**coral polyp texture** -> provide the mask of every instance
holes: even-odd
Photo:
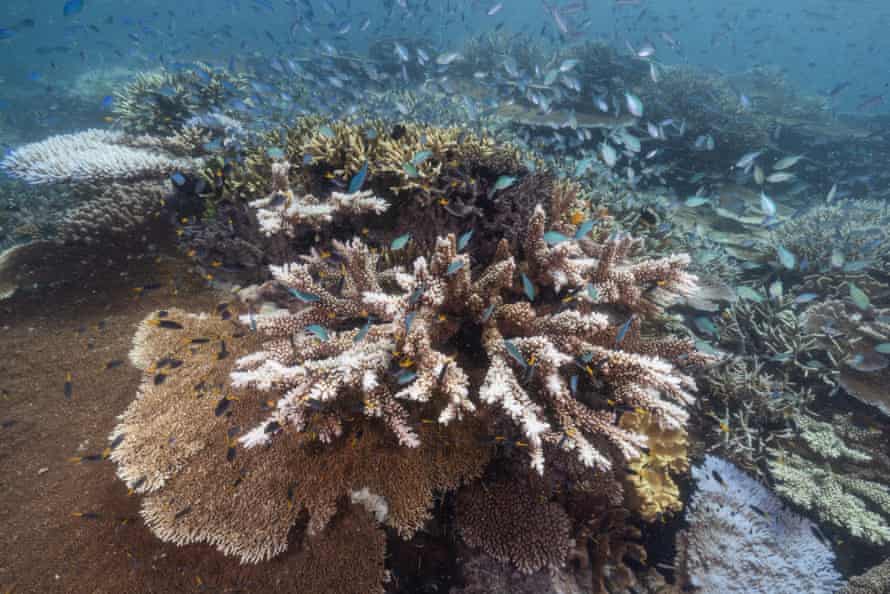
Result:
[[[480,424],[469,422],[446,428],[425,425],[418,429],[419,448],[402,448],[378,425],[357,418],[344,428],[344,438],[330,444],[320,444],[321,436],[287,430],[266,448],[240,448],[236,438],[269,414],[270,406],[258,391],[232,392],[228,380],[235,359],[255,347],[255,335],[233,322],[173,309],[150,316],[138,327],[130,359],[145,372],[138,397],[123,414],[112,435],[112,460],[118,464],[118,474],[133,491],[144,495],[141,512],[151,530],[161,539],[182,545],[204,541],[245,562],[260,562],[284,552],[295,524],[299,524],[298,535],[315,539],[344,511],[342,504],[351,498],[374,510],[374,517],[408,538],[427,521],[434,493],[454,489],[480,475],[490,456],[477,438]],[[367,547],[372,553],[383,544],[375,539]]]
[[[678,535],[678,567],[688,586],[704,594],[732,593],[761,594],[834,593],[843,585],[841,577],[834,567],[834,553],[820,537],[813,523],[789,510],[762,485],[731,464],[713,456],[706,456],[703,464],[691,470],[698,489],[689,505],[687,516],[689,527]]]
[[[131,136],[120,132],[94,129],[76,133],[53,136],[46,140],[26,145],[14,150],[0,163],[0,167],[11,176],[33,184],[58,183],[97,183],[124,180],[159,178],[175,171],[188,171],[200,165],[200,160],[176,156],[166,149],[164,140],[148,136]]]
[[[643,324],[660,311],[655,293],[692,291],[696,279],[685,271],[686,256],[631,260],[634,240],[570,216],[568,203],[554,201],[548,214],[538,206],[516,255],[501,241],[492,262],[478,268],[454,234],[438,238],[434,251],[403,266],[381,266],[381,253],[359,240],[334,244],[334,254],[312,252],[303,262],[272,268],[273,277],[293,296],[293,311],[246,319],[269,339],[262,350],[240,359],[232,376],[234,386],[270,394],[276,402],[274,413],[239,439],[249,449],[274,443],[277,434],[289,428],[318,435],[324,441],[334,441],[344,429],[344,418],[356,413],[382,419],[403,446],[416,447],[422,442],[415,428],[426,419],[444,425],[479,413],[479,404],[511,420],[527,443],[531,467],[543,474],[546,445],[572,453],[586,468],[604,471],[638,458],[647,446],[647,435],[617,425],[622,411],[641,408],[663,429],[682,429],[695,384],[680,368],[705,361],[688,340],[674,337],[643,338]]]
[[[472,546],[480,548],[493,557],[503,562],[512,562],[521,572],[530,573],[546,567],[561,567],[565,562],[574,543],[570,536],[571,520],[562,508],[520,482],[507,482],[486,483],[481,481],[460,492],[457,504],[458,513],[457,524],[465,541]]]

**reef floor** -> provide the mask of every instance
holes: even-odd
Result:
[[[306,577],[294,570],[294,557],[303,554],[298,546],[273,561],[257,566],[242,566],[207,546],[179,547],[164,543],[150,533],[139,515],[139,496],[128,496],[126,485],[115,476],[114,465],[101,457],[118,416],[134,398],[141,374],[127,358],[136,326],[149,312],[174,306],[193,311],[209,311],[228,296],[212,290],[178,257],[171,255],[132,261],[63,287],[21,292],[0,304],[0,475],[0,521],[4,536],[0,545],[0,592],[131,593],[168,592],[255,592],[300,591]],[[70,377],[70,396],[65,384],[68,372]]]

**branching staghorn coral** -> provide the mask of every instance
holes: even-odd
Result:
[[[176,171],[188,171],[200,166],[201,160],[179,157],[166,150],[164,140],[147,136],[130,136],[119,132],[94,129],[72,134],[54,136],[46,140],[26,145],[13,151],[0,164],[9,175],[32,184],[61,183],[71,183],[78,184],[141,179],[158,179]]]
[[[890,207],[886,202],[848,199],[819,205],[800,216],[788,220],[774,231],[768,245],[773,251],[780,245],[795,255],[798,261],[807,263],[785,274],[794,281],[800,292],[811,291],[829,297],[845,297],[845,281],[854,283],[874,296],[886,292],[890,273]],[[769,256],[775,258],[774,251]]]
[[[433,255],[415,259],[408,271],[400,267],[378,270],[379,255],[358,240],[335,244],[336,258],[313,253],[304,263],[271,268],[274,278],[304,306],[293,313],[257,317],[252,323],[270,340],[263,350],[241,359],[233,376],[234,386],[277,394],[276,413],[239,439],[249,448],[270,444],[284,427],[316,432],[323,441],[332,441],[341,433],[344,410],[359,410],[368,417],[380,417],[404,446],[417,447],[420,443],[410,420],[418,408],[443,425],[476,412],[472,394],[512,419],[528,442],[532,468],[544,473],[544,443],[573,453],[584,466],[602,471],[637,458],[646,446],[646,436],[616,426],[621,411],[629,407],[647,410],[663,428],[681,428],[688,417],[682,406],[691,401],[692,380],[672,365],[691,365],[704,360],[687,340],[672,338],[642,339],[642,318],[658,313],[659,307],[648,298],[651,288],[688,293],[696,281],[684,269],[689,260],[681,256],[635,262],[627,261],[636,242],[625,236],[611,236],[602,229],[594,239],[586,237],[591,225],[576,239],[569,239],[584,222],[572,223],[562,210],[569,206],[558,201],[551,205],[553,231],[547,231],[548,218],[541,206],[535,210],[523,242],[524,259],[518,261],[503,242],[491,264],[475,273],[453,234],[439,239]],[[453,340],[464,331],[481,336],[475,352],[454,350]],[[480,386],[470,381],[484,354],[488,363]],[[557,245],[551,245],[554,233],[567,232]]]
[[[154,134],[167,135],[177,132],[193,115],[224,109],[229,98],[247,89],[247,80],[225,70],[213,68],[197,61],[190,69],[173,72],[159,70],[137,74],[133,81],[115,94],[113,112],[117,122],[127,132],[138,134]]]
[[[712,456],[706,456],[702,465],[692,470],[698,488],[688,508],[687,517],[689,527],[677,536],[678,564],[682,578],[688,585],[705,594],[730,593],[761,594],[834,593],[842,584],[841,577],[833,567],[834,553],[818,536],[813,523],[789,510],[762,485],[731,464]]]
[[[860,539],[879,545],[890,542],[890,487],[849,474],[835,471],[818,460],[810,460],[793,453],[776,450],[768,463],[769,471],[774,480],[777,493],[796,504],[816,514],[820,520],[839,528]]]
[[[407,538],[427,521],[434,492],[453,489],[480,475],[489,458],[477,437],[481,427],[473,420],[444,428],[424,424],[417,431],[421,444],[418,448],[400,448],[380,427],[357,418],[344,428],[344,438],[332,444],[320,444],[317,437],[284,429],[268,448],[243,449],[235,439],[270,413],[270,406],[259,391],[231,392],[228,380],[235,359],[254,348],[254,335],[231,321],[189,314],[175,309],[149,316],[138,328],[130,358],[144,373],[138,397],[124,413],[112,436],[112,460],[118,464],[118,474],[133,491],[143,494],[142,514],[152,531],[162,539],[179,544],[207,542],[245,562],[260,562],[285,551],[292,527],[308,515],[305,535],[319,535],[337,513],[340,502],[351,497],[386,507],[385,524]]]
[[[291,165],[286,161],[272,164],[272,180],[273,192],[266,198],[250,202],[250,206],[257,209],[257,218],[262,232],[267,236],[281,233],[293,238],[296,225],[301,225],[317,227],[322,223],[330,222],[335,215],[344,216],[358,215],[370,212],[378,215],[386,211],[389,206],[387,202],[373,195],[371,191],[360,191],[349,194],[335,192],[324,201],[309,195],[296,197],[289,186],[288,173]]]

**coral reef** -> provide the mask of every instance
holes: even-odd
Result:
[[[160,70],[138,74],[135,79],[115,94],[113,113],[117,123],[127,132],[134,134],[148,134],[166,136],[177,132],[189,119],[197,114],[221,110],[227,106],[228,100],[246,89],[246,80],[225,70],[213,67],[196,61],[191,68],[173,72]]]
[[[877,565],[861,575],[852,577],[844,587],[837,594],[887,594],[890,590],[890,558]]]
[[[836,298],[845,296],[845,283],[851,282],[874,295],[886,293],[890,276],[890,207],[886,201],[855,200],[849,199],[820,204],[809,210],[801,216],[790,219],[777,228],[766,245],[770,251],[766,256],[773,258],[778,245],[793,253],[800,263],[795,269],[784,274],[786,283],[794,283],[801,292],[811,291],[823,296]]]
[[[251,207],[257,209],[257,218],[262,232],[268,236],[282,233],[290,237],[294,237],[294,228],[298,225],[317,227],[322,223],[330,223],[334,216],[354,216],[368,213],[381,214],[387,210],[389,206],[387,202],[373,195],[372,191],[359,191],[349,194],[334,192],[325,202],[311,195],[296,197],[289,186],[288,173],[291,165],[285,161],[272,164],[272,180],[273,192],[268,197],[250,202]]]
[[[178,157],[168,152],[162,139],[146,136],[132,136],[119,132],[94,129],[72,134],[54,136],[46,140],[19,147],[4,158],[0,165],[10,176],[35,184],[56,183],[97,183],[113,181],[159,178],[176,171],[189,171],[199,166],[201,162],[195,159]]]
[[[652,415],[646,412],[632,412],[621,416],[620,427],[628,432],[646,436],[648,447],[639,457],[628,465],[625,492],[627,497],[626,506],[646,522],[651,522],[682,509],[682,502],[678,485],[672,480],[672,475],[681,475],[687,473],[689,469],[687,457],[687,436],[684,428],[663,428]]]
[[[164,205],[164,199],[172,193],[173,187],[169,181],[147,181],[115,182],[104,184],[91,194],[89,199],[65,211],[56,225],[55,240],[64,243],[95,244],[110,238],[129,241],[138,240],[140,236],[134,233],[135,229],[143,228],[150,222],[159,217]]]
[[[833,594],[842,584],[841,577],[833,567],[834,555],[830,548],[818,538],[815,526],[809,521],[784,508],[779,500],[763,486],[729,463],[708,455],[702,465],[691,470],[698,487],[688,508],[687,519],[690,527],[677,535],[678,567],[684,580],[697,591],[709,594],[736,592],[774,594],[806,592]]]
[[[837,375],[837,380],[847,393],[864,403],[876,408],[885,415],[890,415],[890,397],[886,388],[890,372],[890,358],[877,350],[880,346],[890,344],[890,309],[877,309],[870,306],[865,310],[850,301],[829,300],[811,305],[801,316],[801,324],[804,329],[815,336],[818,343],[830,357],[833,372]]]
[[[768,464],[770,474],[776,480],[776,492],[798,505],[815,513],[821,520],[844,530],[855,537],[877,544],[890,543],[890,525],[886,522],[890,514],[890,488],[884,485],[845,474],[836,473],[819,462],[805,459],[795,454],[777,451]]]
[[[565,204],[551,204],[551,218],[538,206],[523,240],[525,259],[518,262],[503,242],[492,264],[474,274],[468,255],[460,253],[454,235],[440,238],[430,259],[418,257],[407,271],[400,267],[377,271],[380,257],[359,240],[335,244],[336,259],[313,253],[304,263],[273,267],[273,275],[303,307],[294,313],[260,316],[252,322],[271,340],[264,349],[239,361],[233,385],[277,394],[277,412],[240,439],[251,447],[269,443],[280,426],[317,431],[326,441],[338,436],[345,408],[358,407],[365,416],[382,418],[404,446],[419,445],[403,402],[434,403],[438,422],[444,425],[477,409],[469,394],[477,392],[482,403],[501,409],[520,429],[527,442],[532,466],[543,474],[545,442],[571,452],[587,467],[608,471],[615,459],[623,462],[638,458],[647,438],[614,425],[624,407],[647,409],[664,428],[681,428],[687,417],[682,405],[691,401],[692,380],[672,365],[690,366],[705,360],[686,339],[642,339],[642,319],[660,311],[647,294],[652,287],[683,293],[692,290],[695,280],[683,270],[687,260],[681,256],[627,263],[634,241],[622,236],[568,239],[583,222],[570,223]],[[454,352],[450,342],[468,327],[481,334],[481,343],[474,347],[489,360],[481,385],[471,391],[470,377],[478,367],[473,352]],[[546,242],[548,222],[569,234],[556,246]],[[554,310],[550,295],[569,295],[553,301],[564,304]]]
[[[547,501],[545,497],[522,482],[504,481],[495,483],[479,482],[460,491],[457,502],[457,526],[463,538],[470,546],[478,547],[501,562],[512,562],[522,573],[533,573],[545,567],[559,568],[565,563],[573,544],[570,534],[571,523],[569,518],[558,504]]]
[[[142,515],[159,538],[181,544],[205,541],[244,561],[255,562],[271,558],[287,548],[290,529],[308,515],[305,535],[320,535],[338,511],[338,502],[364,489],[387,502],[386,524],[407,537],[420,527],[428,517],[433,492],[450,490],[480,474],[489,457],[477,438],[479,423],[460,423],[447,428],[425,425],[418,429],[419,448],[399,448],[378,426],[357,419],[343,429],[343,439],[322,447],[317,436],[284,430],[268,448],[242,449],[236,438],[266,415],[271,407],[258,392],[232,392],[227,379],[236,358],[253,348],[254,336],[230,321],[171,310],[151,316],[142,323],[134,339],[131,361],[145,372],[138,398],[125,412],[112,435],[111,459],[118,464],[118,474],[132,490],[144,494]]]

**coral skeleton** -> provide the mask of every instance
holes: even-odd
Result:
[[[834,593],[843,583],[840,575],[833,566],[834,553],[817,535],[818,528],[810,521],[783,507],[782,503],[762,485],[728,462],[713,456],[706,456],[704,463],[691,471],[699,487],[689,506],[687,516],[689,528],[678,535],[679,564],[692,587],[703,594],[734,593],[761,594]]]
[[[358,239],[334,244],[336,257],[314,253],[302,262],[271,268],[276,281],[294,296],[295,312],[244,319],[269,339],[263,350],[241,358],[232,377],[234,386],[277,394],[276,411],[260,426],[240,437],[246,448],[269,444],[285,426],[316,433],[324,441],[332,441],[343,431],[343,419],[356,411],[383,420],[404,447],[420,444],[412,422],[422,411],[444,425],[477,411],[471,393],[482,403],[500,410],[519,427],[527,443],[532,467],[543,475],[545,443],[571,453],[587,468],[604,471],[639,457],[647,445],[647,436],[617,426],[622,409],[643,408],[663,428],[682,428],[688,416],[683,406],[692,402],[693,380],[677,368],[705,361],[688,340],[673,338],[642,339],[642,318],[658,313],[660,307],[650,298],[652,290],[687,293],[695,288],[695,278],[684,271],[689,258],[678,256],[630,262],[630,254],[636,243],[629,237],[599,230],[595,238],[574,235],[579,224],[566,223],[568,202],[551,203],[552,226],[566,233],[566,240],[552,246],[545,240],[548,218],[542,206],[534,211],[522,247],[525,257],[519,260],[502,241],[492,263],[474,273],[470,255],[460,252],[455,235],[438,238],[433,254],[416,258],[407,269],[401,266],[378,270],[381,255]],[[451,342],[463,330],[482,338],[478,353],[455,351]],[[483,357],[488,361],[481,383],[471,383]]]
[[[0,163],[0,167],[12,177],[34,184],[63,183],[89,183],[154,178],[159,178],[176,171],[191,171],[202,163],[197,159],[179,157],[165,150],[163,139],[147,136],[132,136],[116,131],[91,129],[73,134],[57,135],[42,141],[23,146],[13,151]]]

